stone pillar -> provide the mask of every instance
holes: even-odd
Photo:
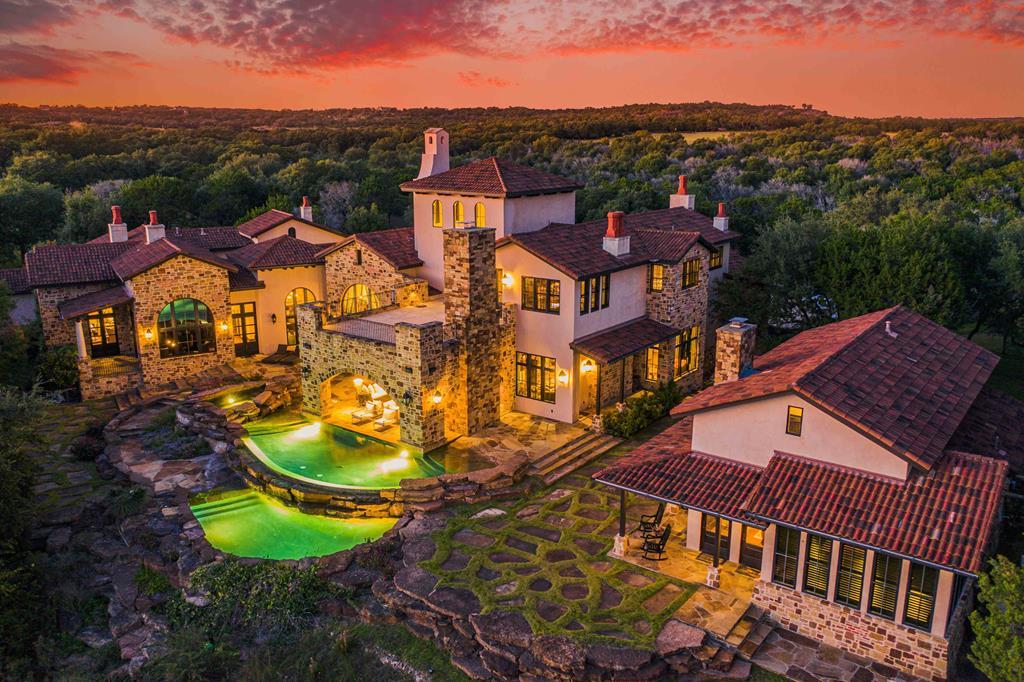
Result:
[[[737,380],[753,367],[754,349],[756,334],[756,325],[748,323],[745,318],[734,318],[716,330],[716,347],[714,384]]]
[[[460,432],[469,434],[498,421],[500,386],[500,309],[496,291],[495,232],[493,228],[449,228],[444,230],[445,324],[459,345],[456,376],[452,390],[454,400],[449,400],[447,408],[458,413],[450,422]]]
[[[395,325],[395,346],[400,374],[405,380],[397,382],[404,385],[403,393],[396,397],[400,407],[400,440],[428,451],[445,443],[445,410],[449,409],[450,397],[446,395],[441,381],[444,374],[443,343],[443,329],[441,323],[433,322],[422,325],[399,323]],[[434,403],[433,395],[439,391],[442,399],[440,403]]]
[[[88,354],[82,320],[79,319],[75,321],[75,330],[77,350],[77,356],[79,360],[84,360],[88,358]]]
[[[708,568],[705,582],[706,586],[713,589],[718,589],[720,585],[720,568],[711,564]]]

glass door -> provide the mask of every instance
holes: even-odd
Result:
[[[740,563],[751,568],[761,570],[762,561],[764,534],[763,529],[745,525],[743,529],[743,539],[740,552]]]
[[[119,348],[114,310],[111,306],[92,314],[87,317],[91,350],[91,355],[94,359],[119,355]]]
[[[254,302],[232,304],[232,316],[235,351],[237,356],[248,356],[257,353],[259,349],[258,343],[255,306]]]
[[[729,544],[730,524],[729,520],[716,515],[702,514],[701,551],[714,557],[717,546],[719,561],[727,561],[729,557]]]

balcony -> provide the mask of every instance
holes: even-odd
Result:
[[[399,307],[391,306],[363,312],[357,315],[342,316],[335,318],[327,316],[323,327],[325,331],[391,344],[395,343],[395,325],[401,323],[420,325],[433,322],[445,323],[445,309],[442,297],[437,297],[419,305]]]

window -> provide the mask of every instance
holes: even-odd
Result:
[[[115,315],[113,307],[106,307],[87,316],[91,357],[96,358],[110,357],[118,355],[120,351],[118,341]]]
[[[216,347],[213,315],[207,305],[195,299],[188,298],[176,300],[166,305],[158,315],[158,339],[161,358],[173,357],[203,353],[214,352]]]
[[[729,519],[714,515],[703,513],[702,518],[702,528],[700,546],[701,552],[714,556],[717,552],[719,560],[728,562],[729,554],[731,525]]]
[[[233,333],[236,355],[241,356],[249,356],[258,352],[257,324],[255,306],[255,302],[231,303]]]
[[[682,288],[688,288],[693,287],[698,285],[700,280],[700,259],[691,259],[683,263],[683,277]]]
[[[484,203],[477,203],[474,208],[474,223],[476,227],[486,227],[486,211]]]
[[[453,205],[453,226],[460,226],[465,220],[464,207],[461,201],[455,201]]]
[[[355,265],[362,265],[363,261],[361,249],[356,248],[355,253]]]
[[[697,324],[676,337],[676,342],[674,362],[674,376],[678,378],[697,369],[700,355],[700,327]]]
[[[789,406],[788,408],[786,428],[786,433],[790,435],[800,436],[802,431],[803,408],[794,406]]]
[[[523,276],[522,281],[522,309],[557,314],[560,309],[560,280],[554,280]]]
[[[580,280],[580,314],[583,315],[603,308],[607,308],[609,304],[610,275],[606,274]]]
[[[777,526],[774,550],[772,577],[773,582],[792,588],[796,587],[798,561],[800,541],[800,532],[794,529]]]
[[[660,264],[651,264],[648,269],[648,290],[651,292],[659,292],[663,290],[664,284],[664,265]]]
[[[835,598],[836,602],[856,609],[860,608],[863,586],[866,557],[866,550],[846,544],[841,544],[838,565],[838,572]]]
[[[645,357],[645,379],[650,382],[658,382],[658,373],[660,350],[658,345],[647,347]]]
[[[498,301],[501,302],[502,300],[503,278],[503,268],[496,268],[496,286]]]
[[[296,306],[306,303],[313,302],[316,300],[313,292],[308,289],[299,287],[293,290],[287,295],[285,303],[285,316],[287,337],[286,342],[287,345],[296,345],[298,331],[296,310]]]
[[[831,559],[832,541],[822,536],[812,534],[808,534],[807,551],[804,570],[804,580],[803,591],[820,597],[827,597],[828,590]]]
[[[432,203],[432,227],[442,227],[443,225],[442,209],[440,200],[434,200]]]
[[[288,236],[294,238],[295,238],[297,233],[295,228],[293,227],[289,227],[287,231]]]
[[[938,579],[938,569],[911,561],[906,600],[906,609],[903,623],[923,629],[930,629],[934,610]]]
[[[364,284],[359,283],[349,286],[344,292],[342,298],[342,315],[349,315],[363,312],[380,307],[379,300],[377,296]]]
[[[895,616],[901,572],[901,558],[875,552],[871,583],[871,590],[868,608],[869,613],[892,620]]]
[[[722,263],[723,253],[721,248],[713,248],[710,253],[709,260],[709,270],[716,270],[722,268]]]
[[[516,353],[516,395],[518,396],[551,403],[555,403],[556,368],[555,359],[521,352]]]

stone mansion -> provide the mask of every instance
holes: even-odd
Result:
[[[610,212],[605,220],[575,223],[575,181],[492,157],[449,169],[449,133],[434,127],[426,131],[419,177],[402,185],[413,201],[413,226],[347,236],[314,221],[308,199],[296,215],[274,209],[235,227],[166,228],[152,211],[148,223],[129,230],[116,206],[106,234],[85,244],[40,245],[27,255],[23,268],[0,272],[16,294],[34,293],[47,345],[73,344],[77,349],[83,397],[92,398],[171,381],[245,355],[297,348],[300,357],[305,410],[325,416],[345,401],[360,408],[364,397],[377,397],[375,418],[396,424],[401,441],[425,451],[497,420],[511,410],[571,423],[640,390],[673,379],[687,392],[702,385],[709,283],[728,273],[733,239],[723,205],[714,219],[696,212],[684,176],[665,209],[629,214]],[[352,376],[366,379],[375,396],[351,395]]]

